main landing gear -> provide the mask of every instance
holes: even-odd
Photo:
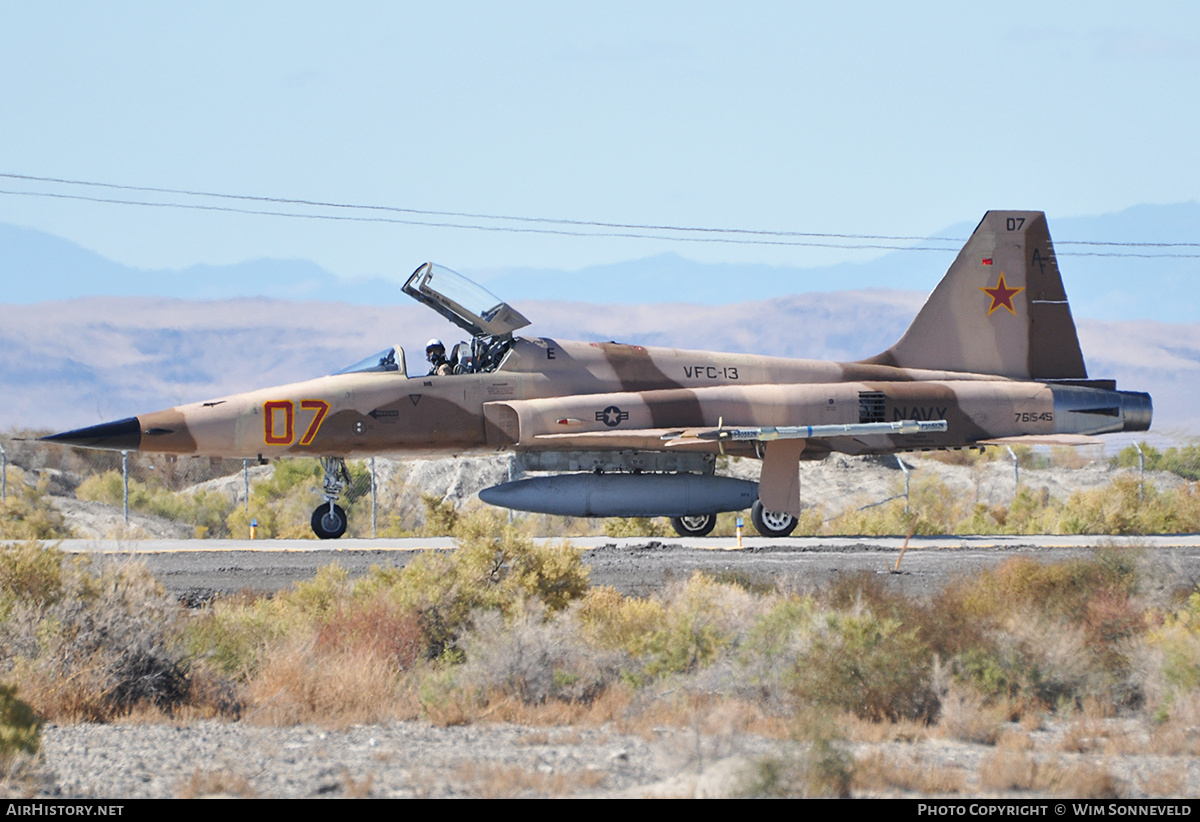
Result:
[[[716,524],[716,514],[693,516],[671,517],[670,522],[677,535],[684,537],[703,537],[711,533]]]
[[[320,461],[324,474],[322,491],[325,501],[313,511],[311,526],[318,539],[335,539],[340,537],[346,532],[348,521],[344,509],[335,502],[350,481],[350,475],[343,458],[321,457]]]
[[[798,524],[797,518],[787,513],[765,511],[760,500],[755,500],[751,509],[751,520],[754,527],[759,534],[769,537],[785,537],[791,534]]]
[[[751,521],[758,534],[768,537],[785,537],[791,534],[797,526],[798,522],[797,518],[787,513],[777,513],[764,510],[761,501],[755,500],[751,509]],[[712,532],[716,523],[717,514],[671,517],[670,522],[675,533],[682,537],[699,537],[706,536]]]

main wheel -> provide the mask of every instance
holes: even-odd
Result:
[[[684,537],[703,537],[711,533],[715,526],[717,518],[715,514],[693,516],[671,517],[670,522],[677,535]]]
[[[753,526],[760,535],[770,537],[785,537],[791,534],[798,524],[797,518],[787,513],[780,513],[765,511],[760,500],[755,500],[751,509],[751,518]]]
[[[339,506],[335,504],[323,503],[313,513],[311,520],[311,526],[318,539],[333,539],[340,538],[345,532],[347,528],[347,517],[345,511]]]

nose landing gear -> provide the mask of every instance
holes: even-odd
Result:
[[[319,459],[324,473],[322,493],[326,501],[314,510],[311,520],[311,526],[318,539],[335,539],[341,537],[347,529],[348,520],[344,509],[335,503],[351,480],[344,458],[323,457]]]

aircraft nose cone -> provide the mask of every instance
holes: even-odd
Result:
[[[64,445],[87,448],[119,451],[126,450],[139,450],[142,432],[137,417],[131,417],[126,419],[97,425],[42,437],[40,441]]]

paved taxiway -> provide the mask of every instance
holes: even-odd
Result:
[[[646,595],[697,570],[798,586],[819,585],[851,572],[878,573],[886,584],[909,594],[931,594],[955,576],[995,565],[1011,556],[1027,556],[1050,562],[1087,554],[1099,546],[1122,546],[1138,550],[1164,585],[1194,586],[1200,579],[1200,534],[1135,537],[1025,536],[912,537],[896,571],[904,539],[893,537],[798,537],[782,539],[747,537],[738,551],[735,538],[625,538],[593,537],[570,540],[583,554],[594,584],[609,584],[628,594]],[[59,545],[63,551],[101,556],[117,561],[136,559],[144,562],[172,593],[194,602],[239,590],[274,591],[311,577],[317,569],[336,561],[357,577],[374,565],[403,566],[421,551],[453,548],[451,538],[414,538],[410,539],[308,540],[64,540]]]

